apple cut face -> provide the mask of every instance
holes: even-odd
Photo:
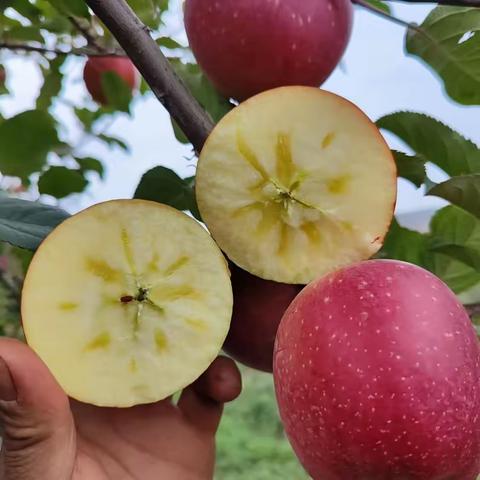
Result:
[[[220,121],[204,146],[198,164],[196,187],[197,200],[202,217],[218,244],[234,263],[257,276],[278,282],[304,284],[337,267],[368,258],[379,250],[392,219],[396,198],[396,167],[390,149],[374,124],[352,103],[332,93],[309,87],[283,87],[260,94],[241,104]]]
[[[229,328],[232,310],[232,294],[228,268],[224,257],[206,230],[195,221],[184,214],[164,205],[140,200],[120,200],[99,204],[66,220],[47,237],[35,255],[27,274],[22,295],[22,319],[27,342],[45,362],[68,395],[78,400],[101,406],[124,407],[161,400],[187,386],[204,372],[220,351]]]

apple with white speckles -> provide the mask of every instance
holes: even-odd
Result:
[[[216,87],[226,96],[242,100],[268,89],[288,85],[320,86],[332,72],[339,62],[349,41],[351,31],[353,10],[350,0],[198,0],[185,0],[185,23],[190,45],[199,64]]]
[[[281,319],[285,311],[303,287],[299,285],[284,284],[265,280],[250,274],[230,263],[231,276],[234,299],[233,313],[231,325],[224,347],[225,351],[236,360],[252,368],[271,373],[273,368],[273,352],[276,333]]]
[[[274,360],[274,375],[280,412],[289,438],[301,462],[315,480],[350,480],[355,479],[388,480],[474,480],[480,470],[480,347],[467,313],[447,286],[432,274],[416,266],[396,261],[375,260],[356,264],[330,274],[307,286],[292,303],[282,320],[277,336]]]

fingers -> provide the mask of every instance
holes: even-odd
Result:
[[[0,421],[3,431],[2,460],[1,471],[5,480],[30,480],[42,478],[50,478],[67,479],[73,467],[75,444],[74,427],[67,397],[42,361],[29,347],[16,340],[0,338]]]
[[[217,430],[223,411],[223,404],[235,399],[240,395],[242,386],[241,377],[239,370],[234,361],[226,357],[218,357],[204,374],[195,382],[183,391],[179,401],[178,406],[183,413],[189,420],[193,424],[202,430],[213,432]]]

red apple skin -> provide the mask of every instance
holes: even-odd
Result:
[[[269,89],[289,85],[319,86],[327,79],[341,59],[351,34],[353,12],[351,0],[185,0],[185,23],[190,45],[199,64],[217,89],[226,96],[242,100]]]
[[[274,374],[279,410],[289,438],[302,464],[315,480],[474,480],[480,469],[480,347],[468,315],[455,296],[441,280],[417,266],[395,261],[375,260],[357,264],[335,272],[309,285],[292,303],[282,320],[275,345]]]
[[[138,73],[134,65],[128,57],[110,56],[98,56],[90,57],[86,62],[83,74],[85,85],[94,100],[100,104],[105,105],[108,103],[107,98],[102,87],[102,77],[105,72],[113,72],[120,76],[133,91],[137,87]]]
[[[283,284],[262,279],[251,274],[230,263],[231,275],[234,299],[233,314],[231,326],[223,348],[234,359],[254,369],[271,373],[273,369],[273,354],[275,338],[280,321],[287,308],[303,287],[296,285]]]

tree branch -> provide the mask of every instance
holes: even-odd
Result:
[[[105,52],[93,51],[86,49],[76,49],[64,50],[57,48],[48,48],[44,46],[36,46],[28,44],[4,42],[0,42],[0,49],[12,50],[17,51],[34,52],[42,54],[51,54],[63,56],[71,55],[84,56],[103,56],[107,55],[114,56],[122,56],[121,52],[115,51]],[[123,52],[123,56],[125,55]]]
[[[168,111],[193,145],[196,151],[200,152],[214,125],[213,121],[208,114],[191,94],[183,82],[176,74],[171,65],[151,36],[148,28],[138,18],[125,0],[85,0],[89,6],[111,32],[134,63],[156,96]]]
[[[465,309],[466,309],[470,317],[472,318],[475,316],[476,316],[480,315],[480,304],[472,304],[468,305],[465,305]]]
[[[402,26],[416,31],[424,35],[427,35],[423,29],[417,25],[413,23],[408,22],[392,15],[377,7],[369,3],[365,0],[352,0],[352,3],[356,4],[372,12],[377,15],[387,19],[392,22]]]
[[[99,52],[106,53],[106,48],[100,43],[98,38],[92,32],[90,28],[86,27],[82,24],[81,20],[73,16],[69,16],[69,21],[81,34],[87,40],[87,44]]]

